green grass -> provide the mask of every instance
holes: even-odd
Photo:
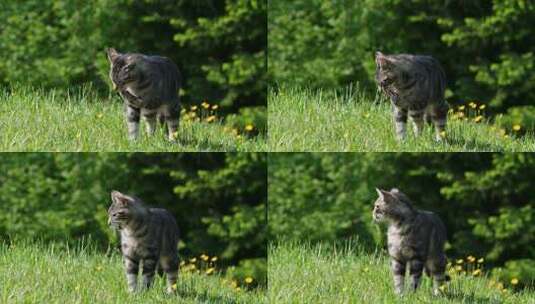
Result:
[[[63,246],[41,245],[31,244],[27,242],[18,242],[13,245],[0,244],[0,303],[266,303],[265,293],[261,291],[236,291],[218,275],[208,275],[189,273],[180,273],[176,295],[169,295],[165,293],[165,279],[157,276],[153,287],[149,290],[132,294],[127,292],[125,278],[120,257],[116,255],[107,256],[94,250],[81,247],[75,250],[66,250]]]
[[[261,136],[252,139],[238,138],[226,129],[221,122],[208,123],[202,122],[193,122],[182,119],[178,134],[178,142],[169,142],[164,135],[164,128],[160,128],[152,138],[144,133],[144,123],[140,126],[141,134],[140,139],[134,142],[128,140],[122,102],[116,95],[105,98],[98,97],[89,87],[85,87],[70,95],[62,91],[45,91],[26,88],[14,88],[10,90],[0,90],[0,151],[163,151],[266,151],[266,139]]]
[[[384,100],[370,98],[357,89],[347,88],[342,94],[331,91],[322,91],[314,92],[310,90],[281,87],[278,91],[271,90],[268,99],[268,116],[269,134],[268,145],[271,151],[374,151],[378,152],[397,151],[535,151],[535,138],[532,134],[519,138],[506,138],[488,123],[476,123],[450,118],[448,122],[447,140],[441,143],[434,142],[433,127],[426,126],[423,135],[415,139],[412,133],[412,125],[408,126],[408,138],[400,144],[395,138],[390,103]]]
[[[268,265],[269,285],[268,298],[271,303],[471,303],[513,303],[517,304],[530,303],[535,303],[535,292],[531,291],[515,292],[508,291],[504,292],[489,286],[490,280],[485,277],[474,277],[463,275],[455,275],[447,285],[443,295],[436,297],[432,295],[432,282],[426,275],[416,293],[409,293],[400,298],[394,294],[392,279],[388,264],[388,258],[382,253],[367,254],[349,243],[339,247],[323,245],[283,244],[270,244]]]

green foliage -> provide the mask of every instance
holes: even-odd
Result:
[[[0,19],[3,23],[0,29],[0,83],[22,83],[46,88],[55,87],[65,88],[89,82],[95,83],[95,88],[107,91],[109,66],[104,52],[105,48],[112,46],[124,51],[164,55],[173,59],[181,70],[185,80],[184,89],[181,93],[187,103],[205,100],[219,104],[229,112],[247,106],[265,105],[266,84],[265,80],[266,18],[266,2],[261,0],[217,1],[213,0],[193,1],[162,1],[142,0],[96,1],[38,0],[20,1],[10,0],[0,3]]]
[[[388,53],[407,53],[430,54],[439,59],[446,71],[449,89],[448,99],[452,104],[474,100],[487,104],[493,112],[504,112],[508,107],[531,105],[535,99],[534,78],[535,57],[533,53],[535,21],[535,4],[531,1],[520,0],[502,1],[425,1],[419,0],[401,1],[397,0],[381,1],[376,0],[352,1],[312,1],[302,0],[292,1],[270,0],[269,5],[269,79],[274,84],[287,83],[300,86],[330,88],[343,86],[356,81],[360,82],[371,91],[376,89],[373,80],[375,70],[374,53],[378,50]]]
[[[524,259],[534,260],[535,256],[533,249],[535,218],[532,206],[535,198],[532,193],[531,181],[535,179],[535,155],[519,153],[499,154],[483,153],[477,154],[455,153],[440,154],[384,153],[353,154],[337,153],[324,154],[309,153],[305,154],[280,154],[270,155],[269,186],[269,228],[270,240],[308,240],[312,242],[333,241],[357,236],[362,247],[369,249],[384,245],[384,233],[371,220],[371,209],[376,198],[375,187],[389,189],[396,186],[409,195],[418,208],[434,211],[445,221],[448,231],[447,255],[451,258],[473,255],[484,258],[490,267],[503,265],[507,262]]]
[[[516,107],[516,106],[508,109],[504,115],[499,115],[496,119],[496,124],[505,129],[511,131],[518,132],[521,134],[525,134],[527,130],[535,130],[535,106],[522,106]],[[518,130],[512,129],[516,126],[521,128]]]
[[[58,240],[73,243],[80,239],[89,237],[104,249],[114,242],[112,232],[107,223],[107,209],[110,203],[110,191],[114,189],[134,194],[144,200],[147,204],[166,208],[175,215],[181,232],[180,254],[184,256],[197,256],[203,253],[213,256],[218,256],[223,266],[251,260],[262,260],[265,273],[266,247],[265,217],[266,191],[266,154],[245,153],[241,154],[207,153],[181,154],[169,153],[159,154],[137,153],[132,154],[110,153],[99,154],[67,153],[52,154],[18,153],[3,155],[0,164],[0,202],[0,237],[37,239],[47,242]],[[266,278],[254,278],[262,283]]]
[[[240,109],[239,114],[232,114],[226,117],[226,123],[233,128],[237,130],[238,133],[243,133],[249,136],[260,134],[267,134],[267,120],[268,120],[266,107],[253,107],[249,108]]]
[[[434,128],[426,124],[423,134],[416,138],[409,126],[407,140],[400,143],[395,137],[391,106],[377,95],[368,94],[360,87],[351,86],[336,90],[319,89],[317,90],[290,88],[282,86],[277,90],[271,89],[268,99],[268,108],[269,130],[268,145],[270,151],[290,152],[321,151],[327,152],[384,151],[431,151],[436,152],[479,151],[535,151],[535,138],[532,132],[525,132],[526,136],[518,137],[511,134],[521,134],[526,130],[508,131],[483,119],[478,122],[474,121],[476,115],[484,114],[470,108],[464,112],[462,120],[454,114],[449,115],[445,141],[438,143],[434,140]]]
[[[133,294],[127,292],[126,283],[121,257],[117,254],[105,255],[89,247],[79,245],[66,251],[62,243],[55,243],[47,245],[39,243],[17,241],[12,243],[0,243],[0,282],[0,302],[5,303],[142,303],[183,303],[187,304],[202,303],[222,303],[227,304],[266,303],[265,289],[257,289],[246,292],[235,290],[224,277],[219,274],[207,275],[203,273],[187,272],[180,272],[176,295],[168,295],[164,292],[165,288],[165,279],[157,275],[151,289]]]

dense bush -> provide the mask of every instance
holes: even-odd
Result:
[[[435,153],[417,154],[360,153],[354,154],[279,154],[270,156],[269,185],[269,228],[270,240],[290,240],[331,241],[357,237],[362,244],[372,250],[378,245],[384,246],[384,235],[372,221],[371,213],[376,196],[375,187],[388,189],[398,187],[409,195],[417,207],[437,212],[445,222],[449,231],[447,254],[451,257],[473,255],[485,258],[489,266],[506,265],[532,265],[526,262],[518,263],[511,262],[524,259],[535,260],[535,252],[532,245],[535,240],[535,212],[532,206],[535,202],[531,184],[535,177],[535,156],[530,154],[475,154],[457,153],[439,154]]]
[[[268,21],[269,37],[269,76],[272,83],[289,83],[300,86],[323,87],[338,87],[357,81],[364,83],[371,91],[376,89],[372,83],[375,70],[374,53],[378,50],[388,53],[410,53],[431,54],[440,60],[446,71],[449,89],[447,96],[451,103],[471,101],[488,104],[488,108],[494,112],[502,112],[512,106],[522,106],[532,104],[535,99],[535,57],[533,52],[535,24],[535,5],[532,1],[518,0],[469,1],[377,0],[350,1],[344,0],[333,1],[305,0],[287,1],[270,0]]]
[[[104,249],[115,242],[114,234],[107,224],[107,209],[110,203],[110,191],[114,189],[134,194],[150,205],[168,208],[175,216],[181,231],[180,254],[185,257],[203,254],[218,256],[223,265],[245,265],[249,269],[240,269],[244,273],[263,275],[254,279],[265,284],[266,256],[266,155],[251,153],[206,153],[124,154],[120,153],[86,154],[21,153],[2,155],[0,166],[0,238],[27,238],[45,241],[64,241],[73,243],[82,238],[90,237]]]
[[[104,50],[111,45],[121,51],[126,51],[165,55],[173,59],[182,71],[185,81],[182,93],[185,101],[199,103],[204,100],[219,104],[227,111],[236,111],[239,107],[265,105],[266,90],[265,77],[266,64],[265,57],[267,41],[266,26],[266,2],[262,0],[237,0],[227,1],[205,0],[200,1],[104,0],[95,1],[67,0],[54,1],[31,0],[27,1],[9,0],[0,2],[0,58],[0,83],[8,84],[21,83],[36,86],[65,88],[91,81],[102,91],[107,91],[108,82],[108,65]]]

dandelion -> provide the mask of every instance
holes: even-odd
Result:
[[[463,105],[461,106],[459,106],[458,109],[459,111],[463,111],[465,108],[465,106]]]
[[[238,287],[234,289],[238,292],[242,291],[241,290],[241,289],[242,288]]]
[[[253,282],[253,278],[251,277],[246,277],[245,279],[245,283],[250,284]]]
[[[477,260],[477,262],[481,264],[482,263],[484,262],[484,258],[483,257]]]
[[[486,107],[487,106],[483,104],[479,106],[480,111],[481,110],[484,110]]]
[[[505,287],[503,290],[502,288],[502,292],[505,293],[508,291]]]
[[[190,263],[194,263],[198,260],[195,258],[196,257],[192,258],[188,261],[190,261]]]
[[[467,257],[468,262],[472,263],[475,262],[476,258],[470,255],[470,256]]]
[[[368,272],[369,270],[368,266],[367,268],[366,266],[363,270],[365,271],[363,272]]]
[[[181,261],[180,264],[180,266],[184,266],[185,265],[185,261]]]
[[[462,266],[458,265],[456,267],[455,265],[455,270],[458,272],[462,271]]]
[[[511,280],[511,284],[513,285],[517,285],[519,282],[520,281],[516,278],[514,278]]]
[[[233,288],[237,288],[238,284],[236,280],[233,280],[231,283],[231,287]]]
[[[520,131],[521,127],[519,124],[514,124],[516,125],[512,125],[514,126],[512,127],[514,131]]]
[[[203,254],[199,257],[204,261],[208,261],[209,260],[209,256],[205,255],[207,254]]]
[[[442,137],[445,137],[446,135],[446,131],[442,131],[438,134]]]
[[[472,274],[473,276],[477,276],[481,274],[482,273],[481,269],[477,269],[473,271]]]
[[[473,102],[470,102],[469,105],[470,107],[475,109],[476,107],[477,109],[477,104]]]
[[[463,264],[464,262],[464,260],[463,259],[460,259],[456,260],[456,263],[459,264]]]
[[[191,109],[191,111],[195,111],[199,108],[197,106],[193,106],[189,109]]]
[[[482,115],[479,115],[474,118],[474,122],[478,123],[482,121],[483,117]]]
[[[220,107],[217,105],[212,105],[211,109],[214,110],[216,110]]]
[[[215,269],[214,267],[210,267],[212,268],[208,268],[205,272],[208,276],[209,275],[213,273],[214,273]]]
[[[442,285],[438,288],[443,292],[444,292],[446,287],[446,285]]]
[[[101,267],[100,265],[96,267],[96,271],[101,271],[102,269],[102,265]]]
[[[178,138],[178,131],[174,131],[176,132],[171,133],[171,139],[174,140],[177,138]]]
[[[215,262],[219,259],[217,258],[219,257],[215,256],[211,258],[211,262]]]
[[[369,113],[365,113],[364,116],[365,118],[369,118],[370,116],[370,114]]]
[[[172,289],[175,290],[177,289],[177,284],[176,283],[172,285]]]
[[[504,287],[503,283],[500,282],[496,284],[497,289],[502,290]]]
[[[201,105],[203,108],[208,109],[210,108],[210,104],[205,101],[203,101]]]
[[[102,113],[98,113],[97,115],[97,119],[98,117],[99,119],[103,117],[103,114]]]
[[[212,115],[206,118],[206,122],[210,123],[211,122],[212,122],[216,120],[216,116],[214,115]]]
[[[249,124],[245,126],[245,130],[248,131],[252,131],[254,128],[255,127],[251,124]]]
[[[458,112],[456,115],[457,117],[462,118],[465,116],[464,112]]]

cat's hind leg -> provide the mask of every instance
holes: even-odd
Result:
[[[449,108],[448,104],[444,101],[438,104],[430,106],[428,112],[435,127],[435,141],[442,141],[446,134],[447,115]]]
[[[152,257],[151,258],[147,258],[143,259],[142,268],[142,286],[144,289],[148,289],[151,285],[153,281],[155,275],[156,267],[158,260]]]
[[[179,104],[175,104],[173,105],[169,105],[165,107],[162,112],[164,114],[164,118],[167,125],[168,131],[168,138],[171,142],[172,141],[176,140],[178,136],[178,132],[180,113],[180,106]]]
[[[433,294],[436,296],[440,295],[441,291],[445,283],[448,279],[448,276],[445,274],[446,270],[446,255],[442,254],[434,258],[430,258],[426,263],[426,269],[429,275],[433,280]]]
[[[160,264],[163,271],[165,272],[167,281],[167,293],[172,293],[176,291],[176,287],[178,275],[178,257],[176,256],[163,256],[161,257],[160,258]]]
[[[423,272],[424,262],[420,260],[416,259],[409,261],[410,287],[412,291],[415,291],[418,287],[420,283]]]

